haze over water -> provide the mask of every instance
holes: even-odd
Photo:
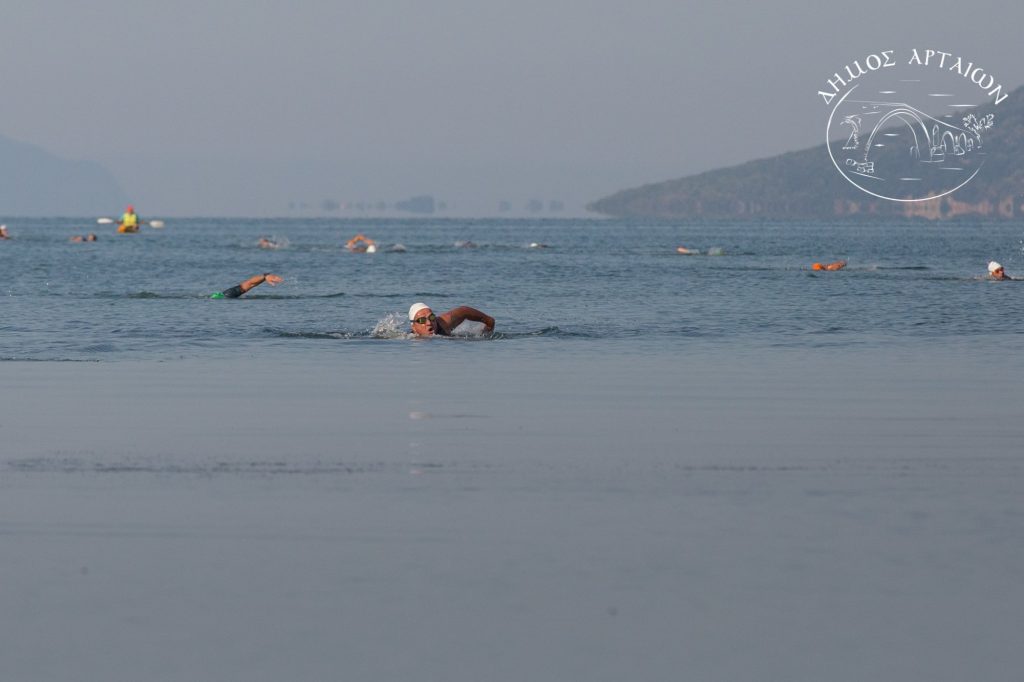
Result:
[[[86,220],[38,220],[9,224],[14,238],[0,249],[0,679],[491,680],[1007,680],[1022,668],[1021,417],[1022,286],[982,278],[989,259],[1024,277],[1021,225],[686,225],[585,221],[317,221],[173,220],[163,229],[72,245],[66,237],[94,229]],[[405,310],[419,299],[439,310],[466,303],[497,318],[495,338],[408,339]],[[285,284],[259,287],[238,301],[207,297],[261,271],[281,274]],[[384,247],[376,254],[350,254],[341,245],[360,230]],[[812,272],[811,262],[848,258],[842,272]],[[262,235],[287,245],[271,252],[255,246]],[[680,257],[676,245],[718,254]]]

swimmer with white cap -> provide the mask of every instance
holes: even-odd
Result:
[[[346,243],[346,247],[349,251],[363,253],[375,253],[377,249],[374,240],[371,239],[360,233],[355,236]]]
[[[995,261],[990,261],[988,264],[988,273],[992,279],[1001,280],[1011,280],[1012,278],[1006,275],[1003,266],[999,263]]]
[[[444,313],[437,315],[425,303],[417,302],[410,307],[408,315],[411,325],[412,332],[418,336],[451,336],[454,329],[467,320],[483,323],[486,333],[493,333],[495,325],[495,319],[480,311],[467,306],[456,307]]]

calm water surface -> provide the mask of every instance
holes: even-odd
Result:
[[[982,279],[989,258],[1024,277],[1023,225],[680,225],[585,221],[258,221],[168,220],[166,229],[72,245],[66,238],[96,227],[83,220],[7,221],[15,239],[0,246],[0,680],[381,680],[496,681],[833,680],[1009,681],[1024,668],[1024,515],[1023,284]],[[498,319],[495,338],[408,340],[404,312],[417,299],[440,309],[468,303]],[[237,300],[210,300],[209,294],[266,270],[286,278]],[[349,254],[341,246],[358,230],[405,253]],[[814,273],[810,262],[848,258],[844,272]],[[256,248],[260,235],[288,244],[277,251]],[[678,244],[722,255],[676,256]]]

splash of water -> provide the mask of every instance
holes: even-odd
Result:
[[[388,314],[376,323],[370,335],[374,338],[404,338],[409,336],[404,315],[397,312],[393,312]]]

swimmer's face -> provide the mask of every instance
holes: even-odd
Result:
[[[412,331],[418,335],[434,335],[436,328],[436,317],[430,308],[422,308],[416,313],[416,317],[412,322]]]
[[[1004,268],[1000,267],[992,272],[992,276],[996,279],[1002,279],[1006,278]]]

